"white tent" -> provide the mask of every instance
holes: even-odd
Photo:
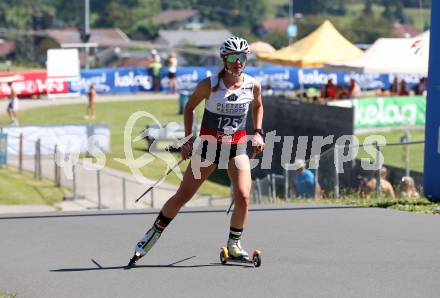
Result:
[[[360,72],[365,73],[379,73],[402,74],[416,74],[426,76],[428,71],[429,43],[429,31],[428,31],[414,38],[380,38],[359,58],[342,63],[327,63],[325,66],[329,68]]]

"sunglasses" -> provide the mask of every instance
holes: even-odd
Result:
[[[226,61],[230,63],[234,63],[238,60],[243,63],[244,62],[247,60],[247,55],[242,53],[237,53],[239,54],[231,54],[227,56]]]

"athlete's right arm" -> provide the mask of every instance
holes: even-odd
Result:
[[[203,80],[199,83],[194,91],[190,97],[184,109],[184,120],[185,136],[190,136],[192,133],[192,128],[195,108],[205,99],[209,98],[211,87],[210,78],[208,77]],[[187,148],[186,143],[182,149],[182,159],[188,159],[189,155],[190,148]]]

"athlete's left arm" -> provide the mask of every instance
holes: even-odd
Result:
[[[262,129],[263,115],[263,108],[261,90],[262,89],[261,85],[257,80],[254,85],[253,92],[253,94],[254,98],[252,102],[252,112],[253,128],[256,129]]]
[[[262,129],[263,116],[262,91],[261,93],[262,88],[260,83],[256,81],[253,90],[253,94],[254,98],[252,104],[252,117],[254,131],[256,129]],[[265,137],[256,131],[254,135],[253,145],[255,154],[257,154],[263,151],[265,145],[263,137]]]

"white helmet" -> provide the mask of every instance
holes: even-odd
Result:
[[[248,53],[250,52],[248,43],[245,39],[238,37],[234,36],[228,38],[221,44],[220,49],[220,55],[226,55],[230,53],[237,52],[244,52]]]

